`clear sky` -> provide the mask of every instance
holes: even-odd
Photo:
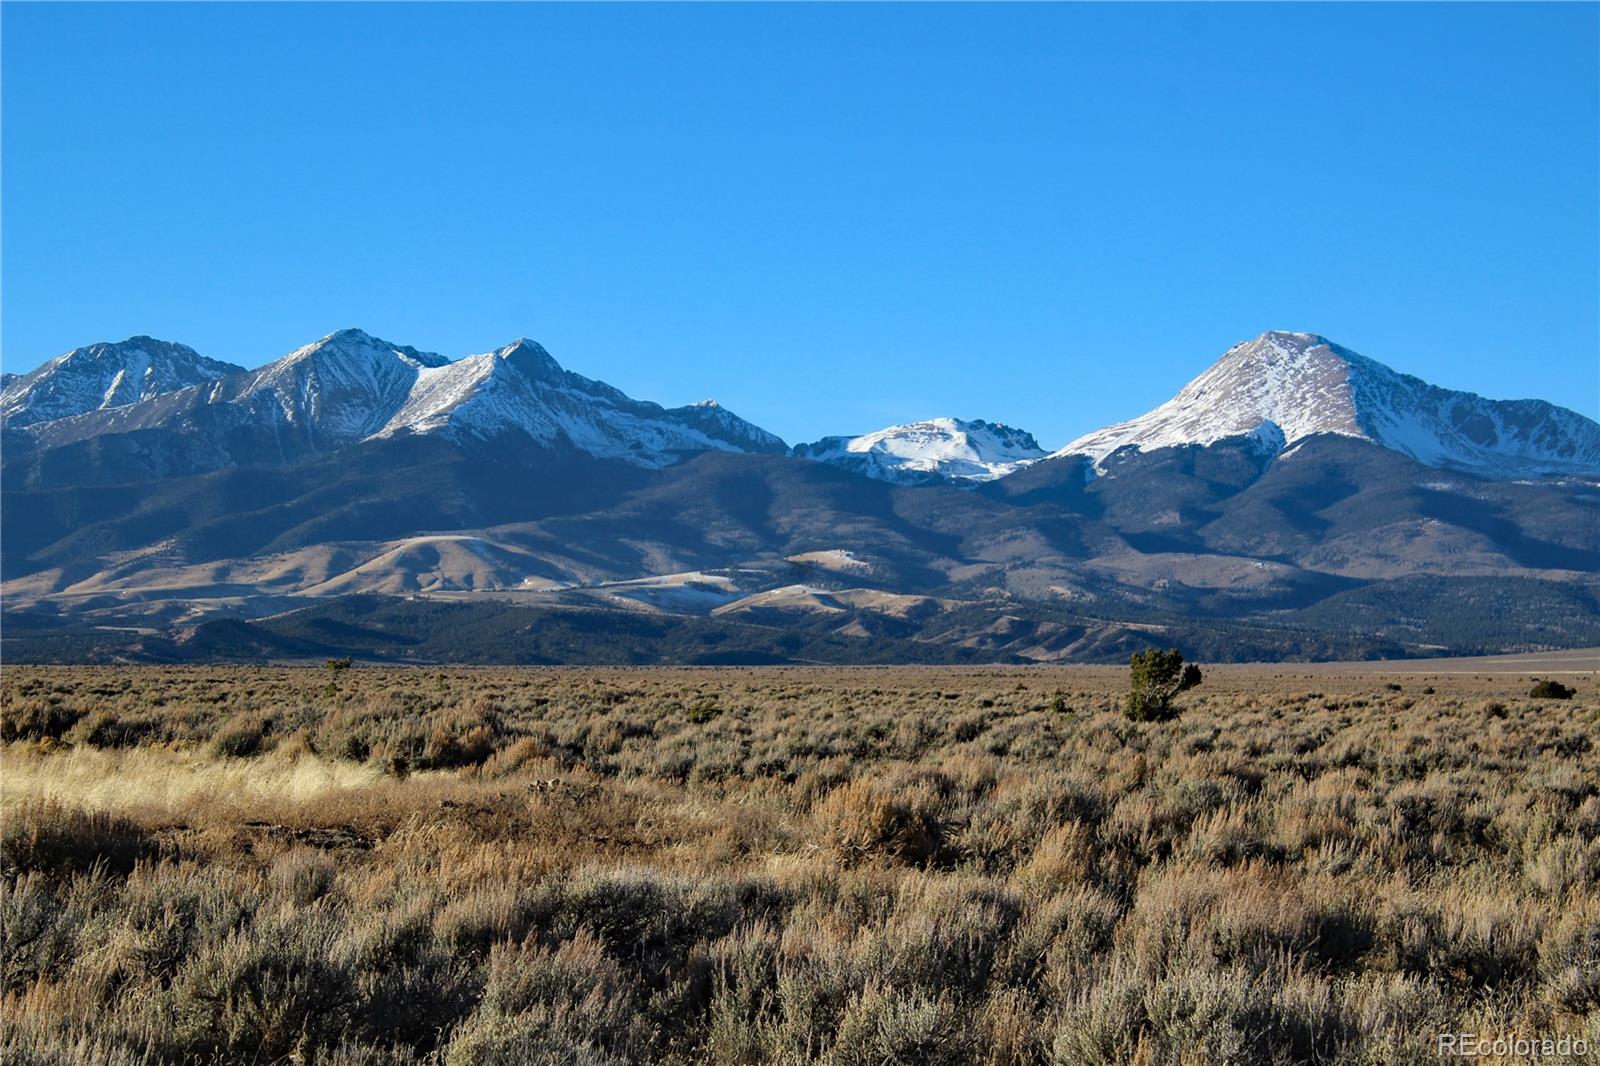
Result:
[[[0,223],[4,368],[19,372],[78,344],[148,333],[253,367],[345,325],[458,358],[527,334],[571,368],[668,405],[710,396],[793,442],[942,414],[1020,424],[1050,446],[1163,401],[1234,342],[1270,328],[1316,331],[1401,370],[1494,397],[1540,396],[1600,416],[1600,9],[1595,4],[886,6],[11,4],[3,4]]]

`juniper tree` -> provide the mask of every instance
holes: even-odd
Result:
[[[1199,685],[1202,679],[1200,668],[1194,664],[1184,664],[1182,654],[1174,648],[1165,650],[1153,649],[1131,655],[1130,661],[1131,687],[1126,706],[1127,716],[1136,721],[1155,721],[1168,719],[1177,716],[1172,701],[1178,694]]]

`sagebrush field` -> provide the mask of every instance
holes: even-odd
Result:
[[[1218,1063],[1434,1061],[1439,1032],[1600,1040],[1600,696],[1593,674],[1570,676],[1572,700],[1531,699],[1526,675],[1313,673],[1298,667],[1209,670],[1174,722],[1132,723],[1121,712],[1127,669],[394,670],[8,667],[3,673],[4,1062],[181,1063]]]

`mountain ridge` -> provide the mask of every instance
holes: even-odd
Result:
[[[978,484],[1010,476],[1036,462],[1086,455],[1097,473],[1117,450],[1209,445],[1229,437],[1250,438],[1267,454],[1287,454],[1309,435],[1332,434],[1362,438],[1439,468],[1498,478],[1600,473],[1600,424],[1544,400],[1493,400],[1428,384],[1313,334],[1271,331],[1236,345],[1166,402],[1136,418],[1092,431],[1049,453],[1028,433],[1002,423],[942,417],[894,425],[865,434],[830,436],[795,446],[710,401],[668,409],[563,368],[543,347],[527,338],[458,360],[381,340],[358,329],[342,329],[251,371],[205,358],[184,345],[144,337],[75,349],[7,382],[0,417],[15,452],[46,451],[113,435],[140,435],[125,451],[154,453],[150,474],[240,462],[289,462],[374,437],[440,433],[458,440],[487,442],[510,435],[543,447],[567,447],[648,467],[667,465],[705,449],[794,455],[888,482]],[[166,432],[182,440],[155,440]]]
[[[788,451],[782,440],[722,408],[699,405],[671,409],[630,397],[611,386],[564,369],[540,345],[522,338],[497,350],[457,360],[384,341],[356,328],[329,334],[255,370],[237,372],[115,408],[90,410],[47,421],[7,424],[9,443],[21,450],[53,451],[99,438],[138,438],[125,449],[125,461],[137,465],[140,453],[149,457],[148,476],[242,464],[291,462],[372,439],[405,434],[437,434],[487,445],[510,433],[543,447],[567,447],[644,466],[668,465],[683,453],[707,449],[732,449],[772,454]]]
[[[630,632],[635,655],[755,657],[1048,662],[1114,658],[1165,640],[1206,655],[1317,657],[1574,646],[1600,641],[1600,466],[1586,467],[1586,419],[1545,404],[1492,407],[1386,370],[1313,335],[1267,335],[1235,348],[1152,417],[1107,428],[1088,453],[1046,454],[1030,434],[995,422],[938,418],[790,447],[710,400],[667,409],[566,369],[527,338],[458,361],[343,329],[268,364],[138,401],[3,430],[0,584],[9,631],[32,629],[25,654],[47,654],[52,631],[109,654],[225,655],[272,647],[363,648],[357,637],[275,645],[269,618],[355,595],[397,596],[396,627],[450,626],[433,602],[463,601],[506,622],[496,655],[536,654]],[[461,648],[448,632],[425,636],[417,647]],[[1484,465],[1479,451],[1493,444],[1514,461]],[[301,616],[307,626],[335,623],[338,609]],[[217,622],[203,641],[182,635]]]

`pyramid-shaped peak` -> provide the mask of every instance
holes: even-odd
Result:
[[[1224,353],[1219,363],[1300,361],[1305,359],[1332,358],[1349,361],[1352,354],[1319,333],[1280,331],[1266,331],[1252,339],[1235,344]]]
[[[1433,465],[1502,476],[1600,468],[1600,427],[1576,413],[1538,401],[1493,401],[1471,394],[1432,386],[1312,333],[1269,331],[1233,347],[1167,402],[1141,416],[1079,437],[1054,454],[1089,456],[1097,462],[1125,447],[1147,450],[1190,445],[1208,445],[1224,439],[1247,437],[1283,448],[1319,434],[1363,439]]]
[[[1272,394],[1278,403],[1310,407],[1319,412],[1316,419],[1325,422],[1320,432],[1351,432],[1365,437],[1369,433],[1345,425],[1335,430],[1324,421],[1336,408],[1347,407],[1334,417],[1343,424],[1345,414],[1354,417],[1357,392],[1364,393],[1366,406],[1370,406],[1378,392],[1393,392],[1404,378],[1406,389],[1428,386],[1419,379],[1405,375],[1380,362],[1316,333],[1269,331],[1235,346],[1181,390],[1174,401],[1210,397]],[[1293,442],[1296,430],[1311,432],[1308,426],[1296,426],[1292,416],[1281,423]],[[1337,403],[1339,394],[1344,394],[1350,405]]]
[[[406,351],[405,347],[379,338],[359,328],[351,327],[335,331],[324,336],[307,348],[331,348],[349,350],[372,349],[380,349],[388,351]]]
[[[334,331],[303,347],[293,354],[309,355],[324,351],[343,352],[365,351],[369,350],[402,351],[402,347],[380,339],[359,328],[350,327]]]
[[[418,365],[429,367],[442,366],[449,362],[447,358],[436,353],[422,351],[410,346],[396,344],[373,335],[360,328],[350,327],[332,332],[290,354],[284,361],[290,362],[317,357],[325,358],[332,355],[339,363],[355,357],[369,360],[386,356],[398,355]]]
[[[1072,441],[1056,454],[1086,454],[1097,461],[1130,444],[1143,450],[1189,444],[1208,444],[1229,437],[1285,438],[1289,444],[1317,433],[1367,437],[1358,414],[1353,377],[1369,363],[1319,335],[1307,332],[1269,331],[1235,345],[1166,403],[1136,419],[1108,427]]]
[[[515,352],[523,350],[541,355],[549,359],[549,353],[541,344],[526,337],[519,337],[498,350],[498,354],[502,357],[506,357]]]
[[[563,373],[563,369],[541,344],[524,337],[520,337],[496,351],[496,357],[519,370],[541,378]]]
[[[1319,334],[1309,332],[1271,330],[1261,333],[1254,341],[1258,343],[1273,343],[1281,346],[1308,347],[1331,344],[1327,338]]]

